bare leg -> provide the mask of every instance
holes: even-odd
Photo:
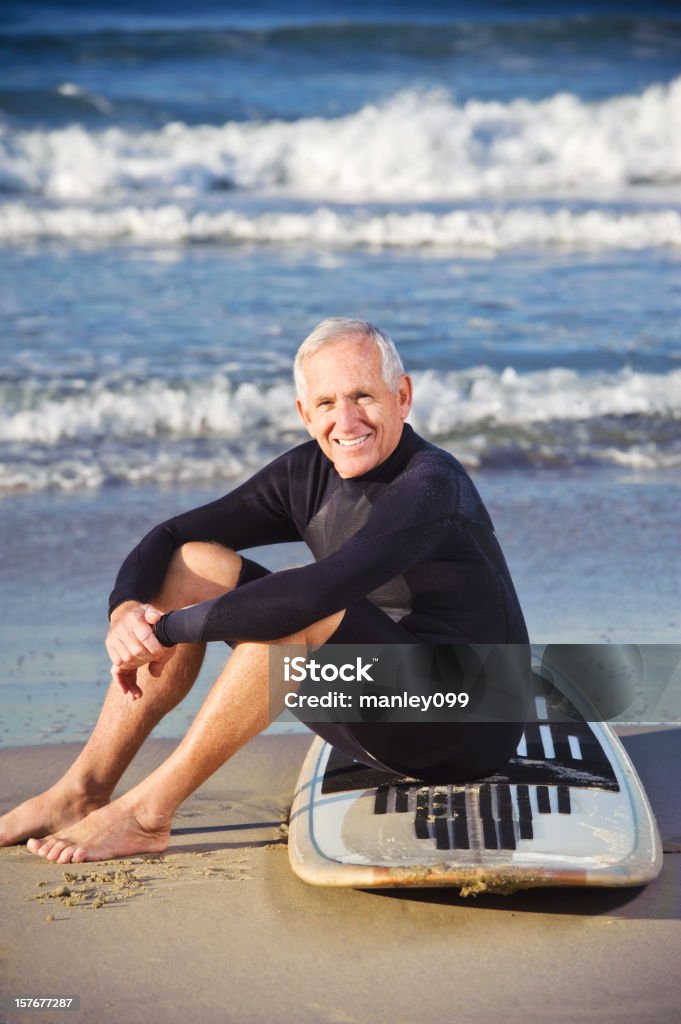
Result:
[[[58,863],[93,861],[142,853],[159,852],[167,848],[173,815],[181,803],[219,767],[250,739],[267,726],[270,720],[269,693],[269,653],[267,644],[245,643],[239,646],[218,678],[182,743],[164,763],[142,782],[111,804],[94,811],[78,823],[44,839],[29,839],[28,847],[32,852]],[[315,644],[324,643],[339,625],[344,613],[340,612],[281,642]]]
[[[74,763],[54,786],[0,818],[0,846],[12,845],[31,837],[41,837],[79,821],[95,809],[108,803],[118,781],[149,734],[159,721],[185,697],[195,681],[201,666],[205,649],[205,645],[181,645],[158,678],[152,677],[146,668],[139,670],[138,679],[145,697],[135,701],[123,693],[118,685],[112,683],[92,735]],[[154,604],[162,610],[168,610],[217,596],[236,585],[242,559],[227,549],[207,544],[188,544],[178,551],[170,567],[162,589]]]

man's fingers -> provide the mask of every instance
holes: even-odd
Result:
[[[157,621],[160,617],[160,613],[156,613],[158,617],[151,622],[146,618],[136,618],[131,621],[131,633],[134,638],[130,645],[131,652],[140,657],[144,651],[153,654],[159,654],[165,649],[156,638],[151,626],[153,621]],[[151,610],[151,605],[147,611],[147,615]]]
[[[127,648],[122,644],[116,636],[110,636],[107,640],[107,649],[113,666],[118,667],[122,666],[126,662],[128,655]]]
[[[145,663],[146,657],[149,653],[143,644],[132,640],[127,642],[127,652],[128,656],[126,660],[141,664]]]
[[[140,658],[132,654],[126,645],[117,638],[110,638],[107,649],[113,665],[115,667],[125,671],[135,670],[145,664],[149,660],[148,656]]]
[[[121,688],[125,694],[130,694],[135,701],[144,695],[136,680],[136,670],[128,670],[115,667],[112,667],[112,678]]]
[[[111,627],[107,640],[107,649],[114,648],[121,663],[133,662],[138,665],[146,663],[162,653],[165,648],[157,640],[151,627],[152,623],[145,620],[145,609],[141,606],[129,612]],[[150,618],[156,620],[162,614],[150,606],[144,606],[151,611]]]
[[[130,667],[138,667],[156,658],[164,652],[166,648],[158,642],[149,626],[145,621],[136,627],[139,632],[135,633],[128,629],[117,627],[109,633],[106,643],[107,649],[113,663]]]
[[[156,624],[159,621],[163,614],[160,610],[151,605],[147,605],[144,610],[144,615],[146,622],[152,625]]]
[[[151,627],[163,614],[151,604],[131,610],[111,628],[106,641],[106,647],[113,666],[112,671],[113,676],[124,691],[136,698],[142,696],[142,692],[136,682],[136,670],[144,665],[149,665],[151,674],[158,677],[174,649],[168,649],[157,640]]]

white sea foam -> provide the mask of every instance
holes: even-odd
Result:
[[[429,434],[436,437],[473,426],[518,426],[534,424],[586,421],[604,417],[621,418],[635,416],[681,420],[681,369],[664,374],[642,373],[627,369],[612,373],[602,372],[585,375],[561,367],[521,374],[510,367],[498,374],[486,366],[444,374],[430,370],[416,376],[415,420]]]
[[[65,440],[173,438],[238,437],[249,431],[269,437],[299,429],[292,385],[285,381],[262,387],[249,383],[233,385],[225,375],[206,380],[174,385],[157,382],[121,385],[98,382],[85,390],[58,398],[52,385],[44,389],[37,382],[13,386],[0,411],[0,441],[53,445]],[[625,368],[615,373],[601,372],[586,375],[561,367],[525,373],[509,368],[499,372],[483,366],[445,373],[433,369],[414,374],[415,400],[412,418],[418,428],[435,437],[463,428],[488,425],[504,426],[594,419],[600,417],[654,416],[681,421],[681,370],[664,373],[644,373]]]
[[[283,380],[261,388],[251,384],[234,385],[221,374],[209,380],[176,384],[99,381],[87,389],[59,395],[54,386],[35,381],[8,389],[0,415],[0,490],[97,487],[109,480],[167,483],[231,479],[258,466],[278,452],[306,438],[294,409],[293,385]],[[639,373],[629,369],[580,375],[563,367],[521,374],[510,368],[499,373],[485,366],[447,373],[428,371],[415,374],[415,404],[410,421],[418,431],[451,449],[466,464],[558,463],[568,465],[585,460],[646,469],[681,467],[681,369],[664,374]]]
[[[0,493],[52,490],[71,491],[92,490],[112,481],[140,484],[154,483],[164,485],[233,480],[258,468],[264,460],[240,459],[233,452],[223,451],[210,457],[188,453],[180,448],[175,451],[155,450],[151,449],[141,452],[135,451],[134,455],[129,452],[109,450],[95,452],[79,452],[50,459],[39,459],[35,455],[30,459],[0,462]]]
[[[270,212],[252,215],[234,210],[191,212],[174,203],[149,208],[127,205],[117,209],[95,209],[78,206],[40,209],[20,201],[0,206],[0,242],[8,243],[39,239],[54,239],[89,243],[122,240],[148,245],[211,241],[289,244],[300,243],[317,247],[356,247],[439,248],[451,251],[480,250],[502,251],[524,247],[558,247],[581,250],[638,249],[661,247],[681,248],[681,211],[672,208],[658,209],[573,211],[566,207],[554,210],[526,206],[491,210],[461,209],[442,214],[428,211],[398,212],[339,211],[324,206],[308,212]]]
[[[61,201],[84,201],[142,190],[167,197],[194,195],[225,186],[332,200],[447,200],[505,195],[542,195],[549,192],[635,185],[645,182],[663,185],[681,182],[681,81],[680,77],[668,85],[652,85],[641,93],[588,103],[567,92],[536,102],[519,99],[507,103],[473,100],[459,104],[444,92],[403,91],[383,102],[341,117],[199,126],[171,123],[158,130],[136,131],[118,128],[94,131],[78,124],[53,130],[15,130],[6,125],[0,127],[0,187],[10,191],[35,193]]]
[[[220,376],[205,382],[189,382],[182,386],[167,385],[156,381],[122,386],[99,381],[86,390],[58,397],[51,385],[43,390],[34,381],[14,389],[0,412],[0,441],[54,445],[66,440],[91,441],[102,439],[200,438],[205,437],[238,438],[249,426],[257,434],[265,434],[268,430],[297,429],[298,423],[292,388],[285,382],[263,390],[250,383],[232,387],[227,378]],[[20,406],[8,412],[9,402]]]

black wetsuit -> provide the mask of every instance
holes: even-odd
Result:
[[[150,601],[157,595],[174,551],[187,541],[215,541],[238,551],[265,544],[304,540],[316,556],[313,564],[273,573],[246,559],[237,587],[219,598],[167,614],[156,629],[162,643],[264,640],[286,636],[345,608],[344,621],[328,643],[528,644],[528,637],[521,609],[489,516],[467,472],[454,457],[422,439],[406,424],[398,446],[385,462],[361,477],[342,480],[314,440],[283,454],[225,497],[165,522],[150,532],[124,561],[111,596],[110,611],[124,600]],[[367,727],[347,727],[366,750]],[[333,736],[333,740],[357,756],[359,749]],[[392,724],[393,742],[404,742]],[[503,745],[507,760],[511,738]],[[389,760],[374,753],[374,758],[384,764]],[[311,726],[325,736],[329,730]]]

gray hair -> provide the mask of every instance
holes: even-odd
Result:
[[[393,393],[397,391],[400,379],[405,372],[401,358],[390,336],[371,323],[357,318],[337,317],[328,317],[321,321],[300,345],[295,357],[293,371],[298,398],[304,398],[306,394],[303,366],[304,360],[323,347],[349,336],[358,339],[365,338],[373,343],[379,350],[383,380]]]

